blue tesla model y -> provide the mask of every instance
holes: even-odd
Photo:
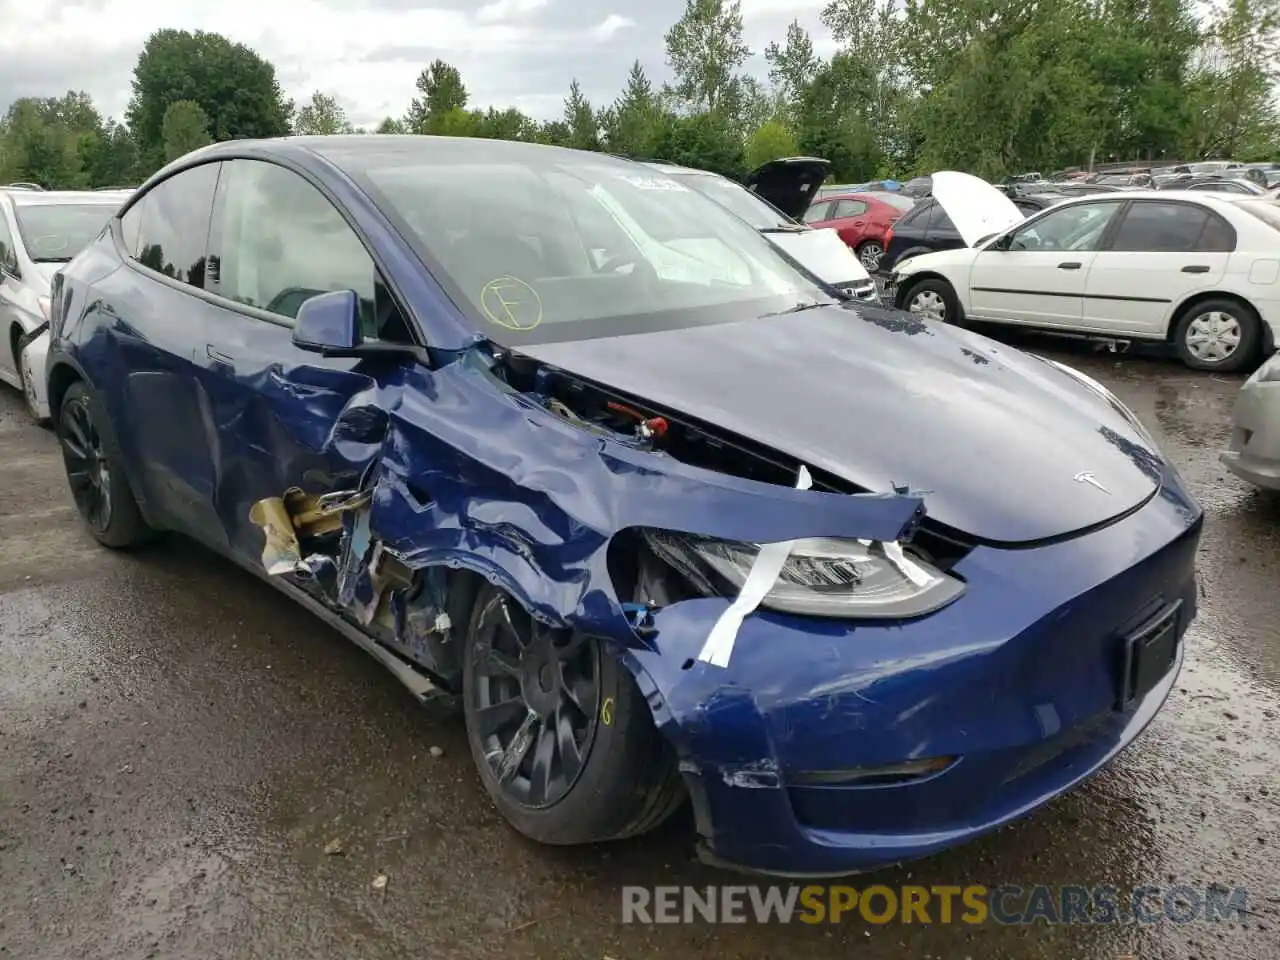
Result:
[[[344,136],[222,143],[193,152],[154,175],[54,282],[48,389],[71,492],[88,528],[108,548],[129,548],[164,530],[187,535],[254,571],[378,658],[421,699],[462,712],[481,782],[505,818],[522,834],[553,845],[600,841],[648,831],[689,800],[706,861],[772,874],[839,875],[932,853],[1023,815],[1105,766],[1149,724],[1173,686],[1196,601],[1194,560],[1203,514],[1136,417],[1105,388],[1071,369],[951,327],[843,297],[730,212],[655,169],[607,156],[525,143],[424,137]]]

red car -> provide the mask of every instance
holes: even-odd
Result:
[[[886,245],[886,235],[893,223],[913,207],[915,202],[912,198],[888,192],[847,194],[825,198],[810,206],[804,216],[805,223],[820,228],[833,228],[847,245],[852,249],[869,272],[876,270]]]

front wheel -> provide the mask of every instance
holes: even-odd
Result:
[[[133,546],[149,538],[151,531],[142,517],[125,474],[121,455],[108,426],[106,414],[97,398],[84,382],[77,382],[67,390],[59,410],[57,433],[69,486],[77,509],[95,538],[105,546],[118,549]]]
[[[1256,313],[1241,302],[1224,298],[1203,301],[1184,311],[1175,326],[1174,339],[1179,356],[1186,365],[1194,369],[1233,372],[1241,370],[1256,356],[1260,345],[1261,325]]]
[[[901,301],[904,309],[913,314],[939,322],[961,325],[963,321],[963,315],[954,291],[947,281],[936,278],[928,278],[911,283],[902,296]]]
[[[542,843],[563,845],[597,842],[640,834],[658,826],[677,809],[685,796],[671,749],[656,729],[650,712],[632,677],[594,639],[541,625],[497,587],[486,586],[477,598],[469,630],[463,671],[464,707],[469,744],[483,784],[504,818],[523,835]]]

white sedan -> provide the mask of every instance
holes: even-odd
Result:
[[[1184,363],[1196,369],[1229,371],[1241,369],[1277,347],[1280,324],[1280,204],[1265,198],[1186,191],[1125,191],[1071,198],[1028,218],[991,185],[964,173],[935,173],[933,193],[969,246],[915,256],[898,264],[887,286],[899,308],[958,324],[975,321],[1018,325],[1047,331],[1125,340],[1172,341]]]

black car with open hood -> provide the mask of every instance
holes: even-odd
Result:
[[[749,173],[743,181],[745,186],[794,219],[801,219],[814,200],[830,169],[831,163],[823,158],[805,157],[790,157],[769,161]]]

